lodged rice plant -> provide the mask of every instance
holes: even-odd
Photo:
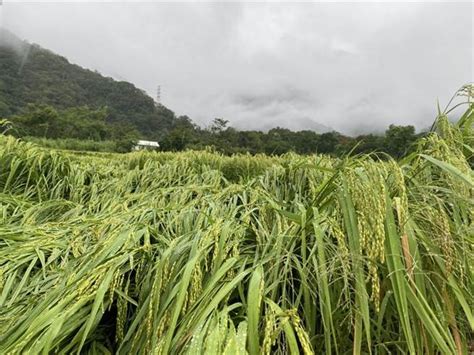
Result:
[[[227,157],[211,152],[103,154],[81,154],[49,151],[2,135],[0,142],[0,354],[75,353],[104,354],[336,354],[359,353],[466,354],[473,341],[473,250],[474,222],[472,166],[474,105],[470,104],[458,124],[453,124],[441,113],[431,134],[422,139],[416,152],[400,161],[380,161],[371,155],[338,159],[322,156],[299,156],[291,153],[280,157],[238,155]]]

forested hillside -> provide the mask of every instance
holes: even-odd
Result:
[[[157,107],[151,97],[130,83],[116,80],[103,76],[99,73],[81,67],[71,63],[67,59],[39,46],[22,41],[4,29],[0,34],[0,117],[7,117],[11,115],[22,113],[29,104],[45,104],[50,105],[57,109],[67,109],[73,107],[88,106],[93,109],[107,107],[107,121],[111,123],[124,123],[131,124],[144,136],[159,138],[168,130],[174,120],[174,113],[164,107]]]

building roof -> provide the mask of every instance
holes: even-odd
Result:
[[[160,147],[159,143],[155,141],[139,140],[138,139],[137,145],[140,146],[156,147]]]

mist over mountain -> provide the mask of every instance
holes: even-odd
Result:
[[[0,46],[5,47],[7,47],[18,50],[19,53],[22,53],[24,49],[26,49],[29,45],[27,42],[22,40],[11,32],[1,27],[0,28]]]
[[[8,30],[0,29],[0,117],[19,113],[29,104],[48,104],[60,109],[86,105],[92,108],[107,107],[109,111],[108,121],[130,124],[141,132],[146,137],[161,137],[169,130],[175,118],[174,113],[162,105],[157,105],[146,92],[125,81],[118,81],[110,77],[105,77],[98,72],[85,69],[78,65],[69,62],[68,59],[40,46],[20,39]],[[311,130],[321,133],[332,131],[332,128],[315,122],[309,117],[302,117],[297,120],[283,120],[254,122],[246,127],[237,120],[229,123],[241,129],[252,129],[267,131],[278,126],[294,130]],[[238,97],[238,104],[246,106],[248,110],[258,110],[261,105],[268,105],[271,101],[281,105],[284,96],[290,101],[300,94],[291,89],[257,97]]]

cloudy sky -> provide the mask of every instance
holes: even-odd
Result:
[[[296,129],[314,128],[321,124],[346,133],[381,130],[391,123],[413,124],[419,128],[430,126],[436,111],[436,100],[445,103],[459,86],[473,81],[473,6],[470,1],[459,3],[428,3],[424,2],[394,3],[197,3],[22,3],[5,0],[0,8],[0,24],[22,38],[50,49],[66,57],[72,62],[120,80],[130,81],[154,97],[157,85],[162,87],[162,102],[178,114],[185,114],[204,126],[215,117],[224,117],[239,129],[263,129],[278,125]]]

